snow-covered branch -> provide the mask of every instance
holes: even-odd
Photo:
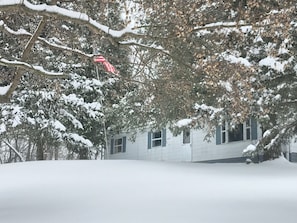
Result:
[[[33,73],[39,74],[45,76],[49,78],[58,78],[56,77],[62,78],[60,77],[64,78],[68,76],[68,75],[65,74],[60,72],[53,72],[44,70],[44,68],[40,66],[33,65],[20,61],[15,60],[13,61],[8,60],[0,57],[0,65],[13,67],[17,67],[30,71],[35,72]]]
[[[210,29],[216,29],[221,28],[219,29],[228,28],[236,28],[240,29],[240,28],[245,30],[247,28],[245,27],[259,26],[261,25],[249,24],[243,21],[239,21],[241,22],[219,22],[207,24],[203,26],[198,26],[196,27],[191,31],[195,32]]]
[[[2,9],[14,7],[21,7],[25,10],[30,13],[37,13],[41,15],[57,16],[62,18],[66,18],[73,21],[87,25],[91,29],[97,32],[103,32],[112,36],[118,38],[122,37],[127,34],[131,34],[138,35],[133,29],[135,24],[132,23],[128,24],[124,29],[120,30],[114,30],[107,26],[100,23],[96,21],[86,14],[76,11],[70,10],[53,5],[49,5],[45,4],[36,5],[31,3],[27,0],[0,0],[0,8]]]
[[[129,45],[133,46],[132,45],[141,47],[154,50],[160,51],[168,55],[170,54],[169,51],[165,50],[162,46],[154,44],[150,44],[150,45],[140,43],[136,41],[120,41],[119,44],[124,45]]]
[[[88,58],[89,59],[93,57],[95,55],[91,54],[88,54],[84,52],[77,49],[74,49],[60,44],[54,43],[45,39],[46,38],[38,37],[37,40],[47,45],[48,47],[60,50],[66,51],[72,53],[77,54],[82,57]],[[10,34],[13,35],[22,36],[26,36],[30,38],[32,37],[32,34],[26,30],[22,28],[16,31],[12,29],[5,24],[3,20],[0,20],[0,28],[4,29],[5,32]]]
[[[2,19],[1,21],[0,19],[0,28],[4,30],[6,32],[13,35],[25,35],[29,36],[32,34],[27,31],[23,29],[22,28],[16,31],[15,31],[7,26]]]

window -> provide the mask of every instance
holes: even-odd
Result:
[[[153,132],[152,135],[152,147],[154,147],[161,146],[162,140],[162,132],[160,131],[156,132]]]
[[[190,143],[190,130],[191,129],[187,128],[183,130],[183,144],[186,144]]]
[[[228,131],[228,142],[242,141],[243,139],[243,124],[238,124],[234,126],[229,126]]]
[[[122,138],[118,139],[115,139],[114,144],[114,153],[118,153],[122,152],[123,148],[123,142]]]
[[[120,137],[122,138],[111,139],[110,146],[110,153],[113,154],[118,153],[122,153],[126,152],[126,137]]]
[[[166,145],[166,129],[162,129],[161,131],[156,131],[148,132],[148,149],[151,149],[153,147],[158,147],[160,146],[165,147]]]
[[[248,119],[245,123],[232,126],[229,123],[225,122],[222,126],[218,126],[216,132],[216,144],[220,144],[232,142],[247,140],[256,140],[257,138],[257,121],[254,119]]]

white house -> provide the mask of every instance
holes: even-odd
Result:
[[[227,124],[217,127],[215,136],[208,141],[205,140],[206,132],[207,131],[195,129],[184,129],[180,135],[174,136],[169,130],[165,128],[161,130],[152,130],[148,129],[137,133],[135,140],[130,140],[131,136],[131,133],[122,133],[114,135],[110,140],[109,149],[107,159],[119,159],[142,160],[180,161],[197,162],[243,162],[246,160],[242,156],[242,152],[248,145],[257,143],[255,142],[262,137],[262,132],[260,127],[255,119],[250,119],[244,123],[231,127]],[[292,161],[297,161],[297,153],[292,153]],[[295,144],[296,151],[297,152],[297,144]],[[290,147],[291,151],[292,152],[292,147]]]

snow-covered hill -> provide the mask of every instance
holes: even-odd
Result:
[[[297,222],[297,166],[282,159],[259,164],[215,164],[177,163],[138,161],[60,161],[32,162],[0,165],[0,223],[7,223],[137,223],[173,223],[187,222],[213,223],[276,222]]]

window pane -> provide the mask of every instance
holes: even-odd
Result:
[[[243,139],[243,124],[239,124],[234,127],[236,128],[233,128],[228,131],[229,141],[230,142],[238,141],[242,141]]]
[[[121,145],[122,143],[122,138],[118,139],[115,140],[115,145]]]
[[[157,139],[159,140],[153,140],[152,143],[153,148],[154,147],[161,146],[161,139]]]
[[[153,132],[152,138],[154,139],[159,138],[161,138],[161,131],[157,131],[159,132]]]
[[[251,125],[251,120],[249,118],[246,122],[246,127],[250,127]]]
[[[190,129],[184,129],[183,132],[183,142],[184,144],[189,143],[190,143]]]
[[[223,132],[222,135],[222,143],[226,143],[226,132]]]
[[[249,140],[251,139],[251,132],[250,128],[247,128],[246,131],[246,139]]]
[[[122,146],[118,146],[117,149],[118,154],[119,153],[122,152]]]
[[[123,141],[121,137],[120,139],[115,139],[114,146],[114,152],[117,153],[118,153],[122,152],[122,145]]]

